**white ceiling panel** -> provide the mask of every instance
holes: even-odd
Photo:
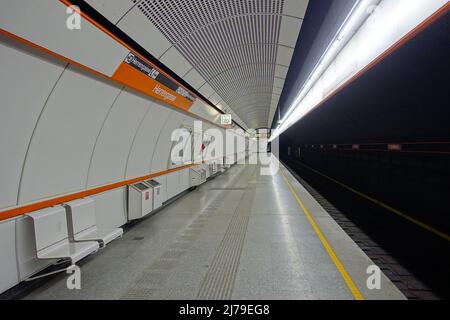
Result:
[[[285,79],[288,71],[288,67],[287,67],[283,65],[277,65],[275,69],[275,77],[276,77],[280,78]]]
[[[221,100],[220,96],[216,93],[213,94],[213,95],[209,97],[210,102],[214,104],[215,105],[217,105]]]
[[[309,1],[310,0],[284,0],[284,5],[283,12],[285,15],[289,15],[301,18],[304,18],[307,8]]]
[[[226,105],[233,110],[235,121],[247,127],[267,127],[274,88],[277,95],[283,87],[302,22],[308,2],[307,0],[186,0],[139,0],[136,5],[120,22],[120,27],[159,59],[163,55],[161,61],[189,83],[207,98],[213,99],[213,103],[219,102],[222,106]]]
[[[207,83],[206,83],[198,90],[205,98],[209,98],[214,92],[214,89]]]
[[[105,17],[115,24],[136,4],[136,0],[86,0],[86,2],[99,12]]]
[[[137,42],[150,53],[157,58],[158,58],[171,47],[171,43],[167,39],[148,19],[145,15],[143,15],[139,8],[135,7],[122,19],[118,25],[121,29],[123,31],[129,35],[133,40]]]
[[[172,47],[161,56],[160,61],[166,65],[166,66],[170,66],[170,69],[174,72],[181,77],[183,77],[191,68],[192,70],[192,66],[186,59],[175,47]]]
[[[273,87],[273,93],[276,94],[281,94],[282,92],[282,88],[277,87]]]
[[[205,84],[205,79],[200,75],[196,69],[193,68],[185,75],[184,80],[190,84],[191,86],[197,90],[204,84]]]
[[[302,19],[287,16],[283,16],[281,24],[281,28],[279,40],[279,44],[293,48],[296,46],[297,41],[299,32],[301,28],[303,21]]]
[[[285,83],[285,80],[283,79],[275,78],[274,81],[274,86],[276,87],[283,88]]]
[[[293,55],[294,49],[287,47],[283,46],[279,46],[278,48],[277,59],[277,64],[285,66],[290,66],[291,60]]]

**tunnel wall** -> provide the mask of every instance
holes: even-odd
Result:
[[[331,148],[323,149],[318,146],[313,147],[298,146],[297,150],[293,149],[294,154],[289,157],[284,157],[284,161],[295,167],[298,162],[346,185],[375,199],[380,200],[392,207],[417,219],[448,233],[450,229],[448,214],[450,210],[450,183],[448,178],[450,177],[449,155],[389,152],[382,150],[353,150],[349,148],[345,150],[336,150]]]
[[[311,112],[284,134],[280,138],[281,159],[288,163],[305,165],[385,203],[448,234],[450,228],[448,219],[450,192],[450,143],[448,95],[450,64],[448,59],[450,55],[449,36],[450,15],[447,13],[341,92]]]
[[[220,114],[197,99],[188,111],[176,108],[83,67],[78,62],[105,73],[111,72],[115,54],[119,54],[121,62],[128,51],[118,48],[103,36],[99,30],[87,24],[81,35],[68,34],[65,28],[43,28],[57,18],[48,16],[47,20],[41,18],[51,13],[51,6],[62,4],[46,0],[44,4],[19,0],[12,3],[2,3],[0,7],[1,28],[0,43],[0,95],[2,99],[0,111],[0,213],[57,198],[156,174],[155,179],[163,184],[163,199],[167,200],[181,193],[190,187],[188,163],[172,164],[170,157],[173,144],[171,137],[173,130],[184,127],[193,128],[195,120],[203,121],[203,129],[216,128],[224,133],[225,129],[218,126]],[[50,262],[37,260],[34,246],[34,234],[28,218],[19,214],[0,222],[0,293],[8,289],[49,265]],[[118,228],[127,223],[127,185],[92,194],[95,204],[98,228]],[[5,28],[24,37],[29,37],[77,61],[60,59],[58,55],[47,53],[25,41],[19,41],[10,34],[6,35]],[[227,150],[225,157],[240,160],[245,154]],[[224,159],[206,159],[205,164],[213,162],[221,163]],[[63,23],[67,17],[63,11]]]

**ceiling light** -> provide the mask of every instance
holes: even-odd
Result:
[[[300,90],[296,98],[282,119],[280,124],[271,137],[271,141],[277,137],[295,123],[302,118],[331,94],[337,90],[342,84],[373,61],[422,22],[446,4],[447,0],[429,0],[425,1],[417,0],[358,0],[334,37]],[[388,29],[389,33],[381,32]]]

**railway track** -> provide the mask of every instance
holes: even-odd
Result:
[[[394,234],[401,234],[404,239],[411,237],[411,227],[399,224],[397,220],[387,228],[382,227],[389,222],[389,215],[382,212],[383,208],[377,208],[363,199],[357,199],[357,195],[352,195],[306,168],[300,162],[288,161],[285,165],[298,180],[353,240],[381,269],[386,275],[409,300],[435,300],[448,298],[444,289],[448,283],[448,274],[440,279],[442,271],[437,269],[432,260],[422,261],[432,255],[431,250],[428,255],[424,254],[424,250],[420,250],[420,254],[415,255],[415,246],[419,245],[421,238],[426,239],[428,235],[424,236],[420,235],[408,247],[404,248],[403,254],[399,254],[399,245],[389,245],[388,243],[399,240],[394,238]],[[434,245],[425,239],[422,244],[424,248]],[[355,211],[368,213],[363,217]],[[393,232],[393,228],[402,228]],[[442,248],[445,250],[445,243]],[[404,243],[408,241],[400,241]]]

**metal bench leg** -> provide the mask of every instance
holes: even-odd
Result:
[[[62,264],[66,262],[67,263],[68,262],[72,263],[67,267],[50,272],[32,277],[29,278],[25,280],[25,282],[29,282],[33,281],[59,273],[66,272],[71,269],[75,266],[69,258],[69,260],[65,260],[59,261],[52,265],[53,266],[57,266]]]

